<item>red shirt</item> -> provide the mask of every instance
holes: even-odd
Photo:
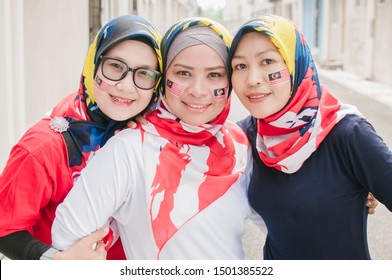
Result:
[[[61,134],[51,129],[49,125],[49,118],[41,120],[25,133],[19,142],[15,145],[11,151],[9,159],[0,177],[0,237],[19,231],[27,230],[38,240],[47,244],[51,244],[51,229],[57,207],[64,199],[73,185],[73,177],[78,177],[80,170],[86,166],[86,158],[83,158],[83,163],[79,166],[71,169],[68,164],[68,152],[63,138]],[[119,241],[108,251],[108,259],[126,259]],[[75,95],[73,94],[61,102],[74,99]]]

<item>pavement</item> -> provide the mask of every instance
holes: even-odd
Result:
[[[389,85],[382,83],[364,79],[357,75],[344,71],[340,69],[332,70],[323,69],[319,67],[318,69],[318,73],[322,82],[323,79],[327,79],[330,81],[337,83],[346,88],[356,93],[364,95],[372,98],[382,103],[392,107],[392,85]]]

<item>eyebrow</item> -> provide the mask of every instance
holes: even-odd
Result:
[[[276,50],[272,49],[267,49],[269,50],[262,51],[255,54],[255,58],[256,57],[269,52],[277,52]],[[232,59],[241,59],[246,57],[243,55],[234,55]]]
[[[220,65],[218,66],[208,67],[204,69],[211,71],[214,70],[222,69],[225,69],[225,67]]]
[[[114,59],[116,59],[122,62],[127,64],[128,66],[129,67],[130,67],[130,63],[129,63],[122,58],[123,57],[118,56],[104,55],[104,56]],[[159,68],[158,66],[156,67],[150,65],[144,64],[139,64],[141,65],[137,65],[130,68],[143,68],[152,69]]]
[[[182,64],[177,63],[172,66],[174,67],[182,67],[188,69],[193,69],[193,67]]]
[[[226,68],[222,65],[217,66],[205,67],[204,69],[209,71],[221,69],[225,69]],[[181,67],[191,70],[195,69],[194,68],[194,67],[178,63],[176,64],[174,64],[173,67]]]

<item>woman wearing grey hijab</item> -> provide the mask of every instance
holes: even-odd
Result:
[[[226,29],[216,22],[201,18],[191,18],[179,22],[167,31],[161,44],[164,72],[160,88],[160,98],[154,111],[146,116],[148,123],[135,130],[124,130],[106,144],[104,148],[93,158],[63,204],[59,206],[52,231],[54,245],[64,250],[73,243],[101,227],[112,218],[116,220],[127,259],[244,259],[241,237],[244,232],[244,222],[251,213],[247,198],[247,189],[251,167],[247,138],[239,127],[227,121],[230,105],[230,87],[227,60],[231,38]],[[77,203],[80,209],[77,214],[72,211]]]

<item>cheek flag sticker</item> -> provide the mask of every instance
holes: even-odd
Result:
[[[172,94],[178,97],[178,96],[182,95],[184,91],[184,87],[168,79],[167,78],[166,86],[166,90]]]
[[[288,70],[286,67],[286,69],[276,72],[268,74],[269,81],[270,85],[274,85],[280,83],[285,82],[289,80],[290,80],[290,75]]]
[[[214,96],[217,99],[224,99],[226,96],[226,92],[227,94],[228,87],[226,87],[224,88],[215,89],[213,90]]]
[[[94,81],[95,86],[100,90],[103,91],[107,91],[114,86],[112,85],[111,85],[107,83],[106,83],[97,75]]]
[[[185,89],[186,88],[182,86],[168,79],[167,78],[166,87],[166,91],[178,97],[184,93]],[[226,88],[222,88],[214,89],[213,92],[213,96],[217,99],[224,99],[226,96],[228,91],[228,87],[224,87]]]

